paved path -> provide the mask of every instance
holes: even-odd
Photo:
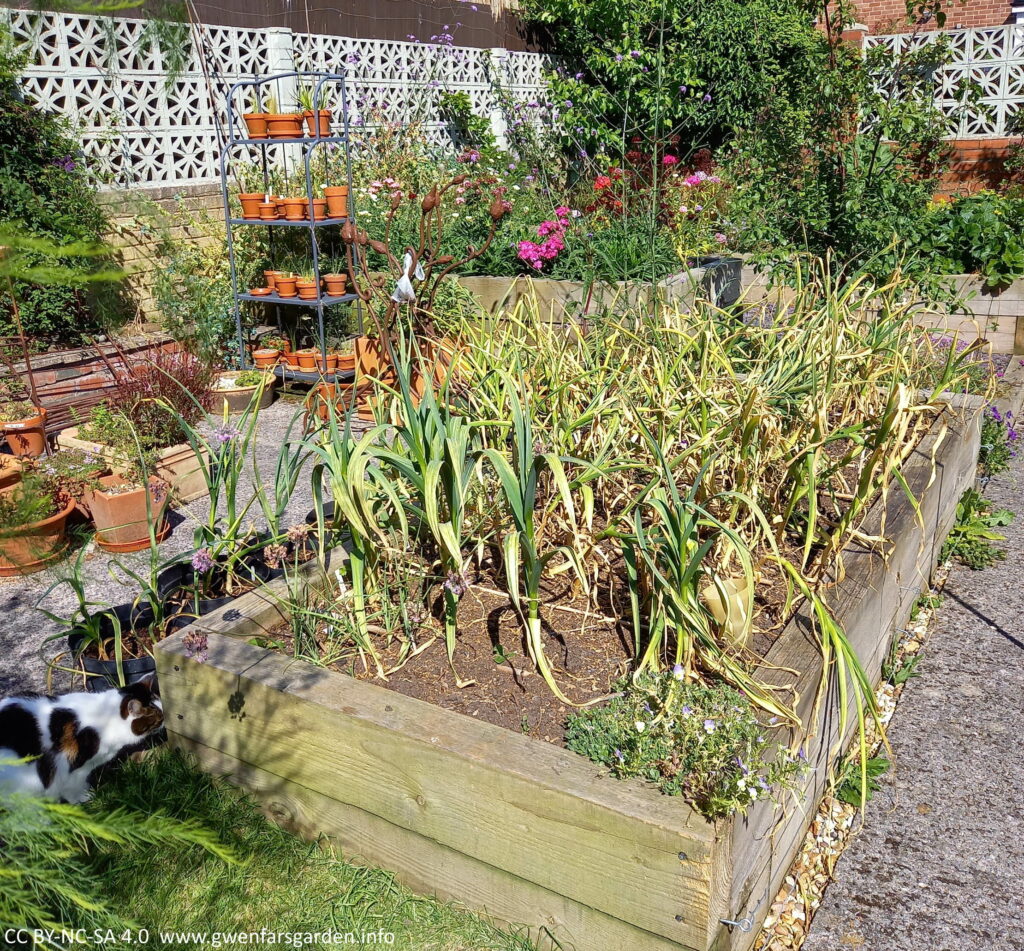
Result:
[[[49,620],[36,609],[36,604],[52,583],[73,566],[73,558],[43,572],[22,578],[0,579],[0,698],[21,691],[41,691],[45,689],[46,659],[65,649],[65,638],[46,644],[46,638],[67,628]],[[290,398],[280,400],[261,413],[256,451],[260,475],[272,480],[278,455],[292,419],[303,410],[301,400]],[[130,602],[138,589],[117,584],[110,576],[111,556],[97,550],[85,563],[86,592],[89,598],[113,604]],[[173,512],[174,531],[159,548],[161,559],[165,560],[192,547],[195,521],[209,516],[209,500],[204,497]],[[300,523],[313,506],[309,477],[300,477],[288,509],[289,519]],[[76,602],[69,588],[62,586],[47,597],[43,606],[55,614],[68,616]],[[148,571],[149,551],[119,557],[136,572]],[[70,689],[70,676],[55,673],[55,690]],[[257,505],[253,510],[253,522],[263,528],[262,514]],[[251,463],[247,468],[245,492],[253,484]],[[302,433],[300,420],[292,431],[293,438]]]
[[[1024,949],[1024,451],[1011,471],[991,480],[984,493],[995,502],[1018,513],[1018,519],[1007,529],[1006,560],[981,573],[957,566],[949,576],[933,634],[919,662],[920,677],[910,680],[889,729],[897,763],[867,809],[866,826],[837,864],[836,876],[813,922],[804,951],[1007,951]]]

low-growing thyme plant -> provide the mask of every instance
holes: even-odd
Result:
[[[766,735],[750,704],[736,689],[717,683],[684,682],[681,667],[670,673],[640,674],[619,684],[621,692],[606,706],[569,715],[566,736],[568,748],[610,768],[618,778],[638,777],[653,783],[666,795],[683,795],[700,813],[712,819],[745,812],[754,801],[768,797],[776,799],[787,789],[792,788],[805,767],[802,758],[793,756]]]

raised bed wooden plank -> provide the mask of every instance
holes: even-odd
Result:
[[[504,923],[521,927],[520,922],[534,922],[528,933],[541,951],[610,947],[648,951],[680,951],[681,946],[509,873],[500,868],[475,860],[430,838],[392,824],[372,813],[346,804],[206,746],[179,736],[175,744],[193,754],[206,770],[225,777],[258,796],[267,817],[305,838],[316,839],[323,834],[348,859],[395,871],[397,879],[417,893],[457,902]],[[572,936],[570,945],[565,943],[567,934]]]
[[[169,639],[160,653],[159,668],[170,733],[221,752],[445,845],[475,859],[687,947],[699,947],[706,931],[714,828],[679,800],[670,800],[639,783],[621,783],[573,753],[381,688],[258,648],[241,640],[210,634],[208,660],[202,665],[189,660],[179,639]]]

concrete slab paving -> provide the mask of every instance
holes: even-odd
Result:
[[[838,862],[835,877],[811,926],[804,951],[1020,951],[1024,944],[1024,627],[1024,452],[1010,471],[992,479],[983,494],[1019,514],[1017,520],[1005,530],[1007,559],[980,573],[957,565],[949,576],[933,631],[919,662],[920,676],[909,681],[889,729],[896,761],[867,810],[865,827]]]

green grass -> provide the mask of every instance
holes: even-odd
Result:
[[[327,848],[297,838],[265,820],[252,802],[227,784],[204,775],[180,754],[161,750],[141,764],[127,763],[100,785],[93,808],[100,814],[119,806],[147,814],[158,811],[176,818],[189,818],[213,830],[241,861],[232,866],[194,846],[142,847],[111,846],[93,855],[100,892],[109,903],[137,926],[151,929],[150,943],[132,947],[193,948],[195,943],[160,943],[158,931],[230,932],[267,930],[294,933],[352,932],[357,935],[381,931],[394,934],[394,942],[356,942],[343,947],[383,946],[412,951],[468,951],[472,949],[532,951],[534,945],[524,936],[504,931],[452,905],[413,895],[388,873],[341,861]]]

